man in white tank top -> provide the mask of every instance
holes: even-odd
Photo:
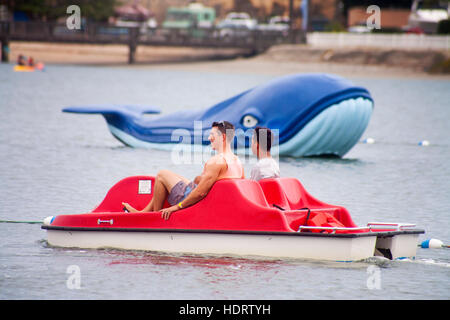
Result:
[[[222,179],[228,179],[245,178],[242,165],[238,157],[234,155],[231,149],[231,143],[234,137],[234,126],[230,123],[226,121],[213,122],[211,131],[208,140],[210,141],[212,149],[219,153],[211,158],[205,164],[202,174],[198,176],[191,182],[187,179],[169,170],[162,170],[157,174],[154,186],[154,191],[152,199],[146,207],[140,211],[135,209],[127,203],[122,203],[124,207],[130,212],[144,212],[161,211],[163,219],[167,220],[173,212],[183,209],[196,203],[205,197],[212,187],[215,182]],[[171,207],[162,209],[163,207],[166,197]]]

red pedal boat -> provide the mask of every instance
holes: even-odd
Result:
[[[60,215],[45,218],[42,228],[47,230],[48,242],[51,246],[89,248],[112,248],[184,253],[299,258],[341,261],[357,261],[378,255],[391,259],[415,257],[419,236],[424,230],[416,229],[414,224],[374,222],[362,227],[356,226],[346,208],[324,203],[311,196],[297,179],[291,178],[267,179],[258,182],[245,179],[222,180],[215,183],[207,196],[196,204],[172,214],[169,220],[163,220],[160,212],[140,213],[123,213],[122,202],[127,202],[137,209],[143,209],[151,199],[154,182],[154,176],[135,176],[123,179],[111,188],[104,199],[92,212],[72,215]]]

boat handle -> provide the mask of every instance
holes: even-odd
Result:
[[[108,224],[113,225],[113,219],[108,220],[104,220],[98,219],[97,222],[98,226],[99,225],[103,223],[110,223]]]
[[[370,222],[366,224],[368,225],[367,226],[372,228],[375,229],[384,229],[403,230],[411,229],[416,227],[416,224],[404,223],[400,223],[380,222]]]

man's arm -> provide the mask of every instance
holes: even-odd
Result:
[[[182,201],[183,208],[190,206],[196,203],[205,197],[208,193],[217,179],[221,171],[227,164],[220,163],[213,162],[206,165],[204,173],[200,177],[197,187],[193,189],[191,193]]]
[[[216,161],[212,161],[206,164],[205,169],[202,175],[200,176],[198,185],[192,191],[181,203],[183,208],[190,206],[196,203],[205,197],[210,190],[217,179],[222,169],[227,167],[224,162],[220,163],[214,162]],[[177,203],[171,207],[160,210],[163,219],[168,220],[173,212],[177,211],[181,209]]]

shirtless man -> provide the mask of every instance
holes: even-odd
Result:
[[[216,181],[223,179],[228,179],[245,178],[242,165],[238,157],[232,153],[230,144],[233,140],[234,134],[234,126],[230,123],[226,121],[213,122],[211,131],[208,140],[210,141],[212,149],[219,153],[212,157],[206,162],[202,174],[198,176],[191,182],[187,179],[175,173],[168,170],[161,170],[157,175],[155,181],[153,198],[143,210],[139,211],[135,209],[127,203],[122,203],[125,208],[131,212],[146,212],[161,211],[163,219],[168,220],[172,213],[195,204],[206,196]],[[171,207],[162,209],[166,197]]]

